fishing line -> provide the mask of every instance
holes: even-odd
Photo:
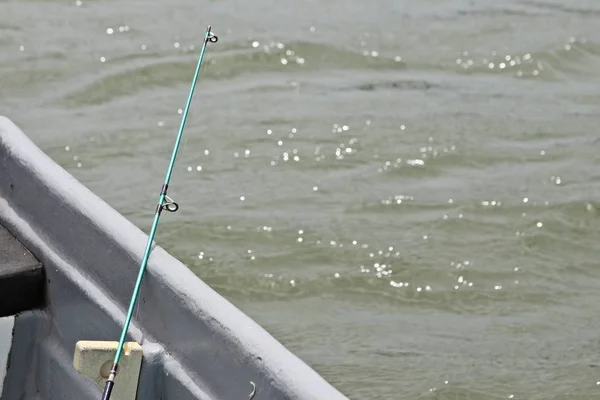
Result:
[[[176,212],[179,207],[177,203],[167,195],[167,191],[175,162],[176,157],[183,134],[185,124],[204,55],[206,47],[209,42],[215,43],[219,40],[211,31],[210,24],[207,28],[204,40],[191,86],[185,109],[183,113],[179,130],[175,143],[163,186],[162,186],[153,222],[148,239],[146,247],[139,270],[138,276],[133,291],[128,311],[122,331],[113,364],[103,392],[102,400],[109,400],[115,383],[119,363],[127,333],[139,294],[139,290],[149,257],[153,241],[158,224],[160,215],[163,210],[171,212]]]

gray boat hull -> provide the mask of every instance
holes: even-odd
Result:
[[[118,340],[146,241],[148,236],[100,199],[49,158],[9,120],[0,116],[0,222],[42,262],[46,276],[44,308],[23,312],[15,317],[14,335],[3,392],[3,399],[99,399],[102,389],[73,369],[73,351],[78,340]],[[203,282],[184,265],[157,245],[152,251],[128,340],[135,340],[143,346],[144,353],[137,399],[247,399],[254,381],[257,389],[255,399],[315,399],[334,400],[346,398],[305,363],[290,352],[257,324]]]

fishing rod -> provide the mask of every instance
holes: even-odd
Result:
[[[207,29],[190,89],[185,109],[183,113],[179,130],[175,143],[163,186],[162,186],[154,218],[143,257],[140,266],[139,271],[132,295],[128,311],[122,331],[113,364],[108,377],[103,394],[102,400],[110,400],[111,393],[115,382],[115,378],[117,374],[119,363],[128,329],[132,318],[134,309],[139,295],[139,290],[149,257],[153,241],[161,213],[164,209],[170,212],[176,212],[179,207],[167,194],[168,187],[182,137],[185,124],[204,55],[208,42],[215,43],[218,41],[218,37],[211,32],[210,24]]]

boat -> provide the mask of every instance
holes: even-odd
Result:
[[[100,343],[118,340],[148,236],[63,169],[33,143],[10,119],[0,116],[0,227],[5,231],[4,238],[0,233],[0,246],[17,249],[13,260],[0,257],[0,271],[3,263],[23,267],[22,277],[0,272],[0,289],[3,280],[10,279],[13,295],[0,292],[0,311],[14,315],[12,341],[0,398],[4,400],[29,399],[101,399],[102,388],[98,381],[77,369],[74,357],[78,345],[87,341]],[[348,399],[306,363],[287,349],[264,329],[219,294],[160,246],[155,245],[150,256],[134,318],[129,328],[127,341],[141,346],[141,363],[132,383],[117,376],[115,388],[128,383],[134,385],[133,399],[185,400],[189,399],[218,400],[266,399],[333,400]]]

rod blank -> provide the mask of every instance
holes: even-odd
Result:
[[[207,44],[209,43],[215,43],[219,40],[211,31],[210,24],[207,28],[203,44],[201,50],[185,108],[166,175],[164,183],[161,189],[153,222],[132,295],[128,311],[122,331],[113,364],[103,392],[102,400],[109,400],[115,383],[118,367],[124,344],[137,300],[139,296],[140,287],[150,254],[153,240],[158,226],[160,215],[163,209],[174,213],[178,209],[178,205],[172,199],[167,196],[168,187],[183,134],[184,129],[203,59]]]

